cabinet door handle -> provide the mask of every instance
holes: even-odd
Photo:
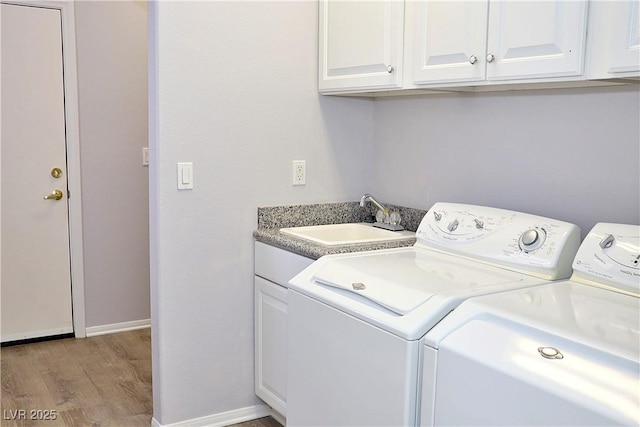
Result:
[[[388,73],[390,74],[394,72],[394,67],[390,65],[387,68]]]
[[[487,62],[492,62],[495,58],[496,57],[492,54],[488,54],[486,58]]]
[[[475,64],[477,61],[477,57],[475,55],[471,55],[469,58],[470,65],[471,64]]]

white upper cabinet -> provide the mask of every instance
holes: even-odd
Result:
[[[524,1],[501,0],[489,2],[489,21],[486,59],[487,63],[487,79],[492,80],[577,76],[583,74],[587,12],[587,2],[562,0],[550,1]]]
[[[640,0],[631,1],[596,1],[591,4],[589,14],[588,79],[634,78],[640,77]]]
[[[618,2],[608,6],[613,8],[612,21],[620,25],[613,25],[610,43],[611,55],[609,71],[613,73],[619,72],[640,71],[640,1],[630,1]]]
[[[413,82],[419,85],[441,83],[510,80],[521,80],[578,76],[583,73],[587,10],[586,1],[547,1],[479,0],[475,1],[421,1],[416,3],[412,14],[413,24]]]
[[[488,0],[479,1],[422,1],[411,4],[413,21],[413,81],[418,84],[485,80],[484,58],[486,49],[487,33]]]
[[[640,1],[566,0],[366,0],[360,1],[320,0],[319,91],[326,94],[391,92],[399,90],[419,90],[423,93],[446,90],[494,90],[504,87],[518,88],[591,86],[625,83],[640,76]]]
[[[319,14],[319,92],[337,92],[359,90],[373,90],[402,88],[402,76],[404,20],[404,2],[395,0],[348,1],[338,0],[320,0]]]

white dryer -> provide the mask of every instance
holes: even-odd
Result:
[[[533,288],[474,298],[465,302],[426,335],[425,344],[420,425],[494,426],[571,425],[588,426],[640,425],[640,226],[599,223],[588,234],[575,257],[572,279]]]
[[[424,335],[467,298],[538,285],[570,277],[571,263],[579,245],[579,230],[575,225],[547,218],[493,208],[449,203],[436,203],[424,217],[416,234],[417,243],[412,247],[322,257],[291,280],[288,296],[288,336],[287,425],[407,426],[417,424],[417,399]]]

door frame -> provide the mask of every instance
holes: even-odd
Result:
[[[59,10],[61,14],[62,42],[63,50],[63,69],[67,172],[69,195],[68,201],[69,219],[69,251],[71,270],[72,309],[74,333],[76,338],[86,338],[85,298],[82,219],[81,172],[79,126],[77,69],[75,27],[75,12],[73,0],[1,0],[2,3],[15,5],[40,7]]]

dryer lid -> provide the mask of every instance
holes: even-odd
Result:
[[[486,323],[498,324],[502,327],[512,329],[517,336],[518,331],[530,328],[560,337],[564,340],[607,353],[616,354],[640,364],[640,300],[635,297],[572,281],[550,283],[528,288],[482,296],[465,301],[426,335],[425,342],[433,348],[437,348],[452,334],[474,320],[482,319]]]
[[[393,253],[374,253],[344,258],[331,259],[319,268],[314,274],[312,279],[316,283],[340,289],[367,299],[400,315],[405,315],[436,295],[455,295],[459,293],[470,294],[475,293],[480,288],[497,285],[518,283],[522,281],[522,276],[516,273],[447,255],[419,249]]]

